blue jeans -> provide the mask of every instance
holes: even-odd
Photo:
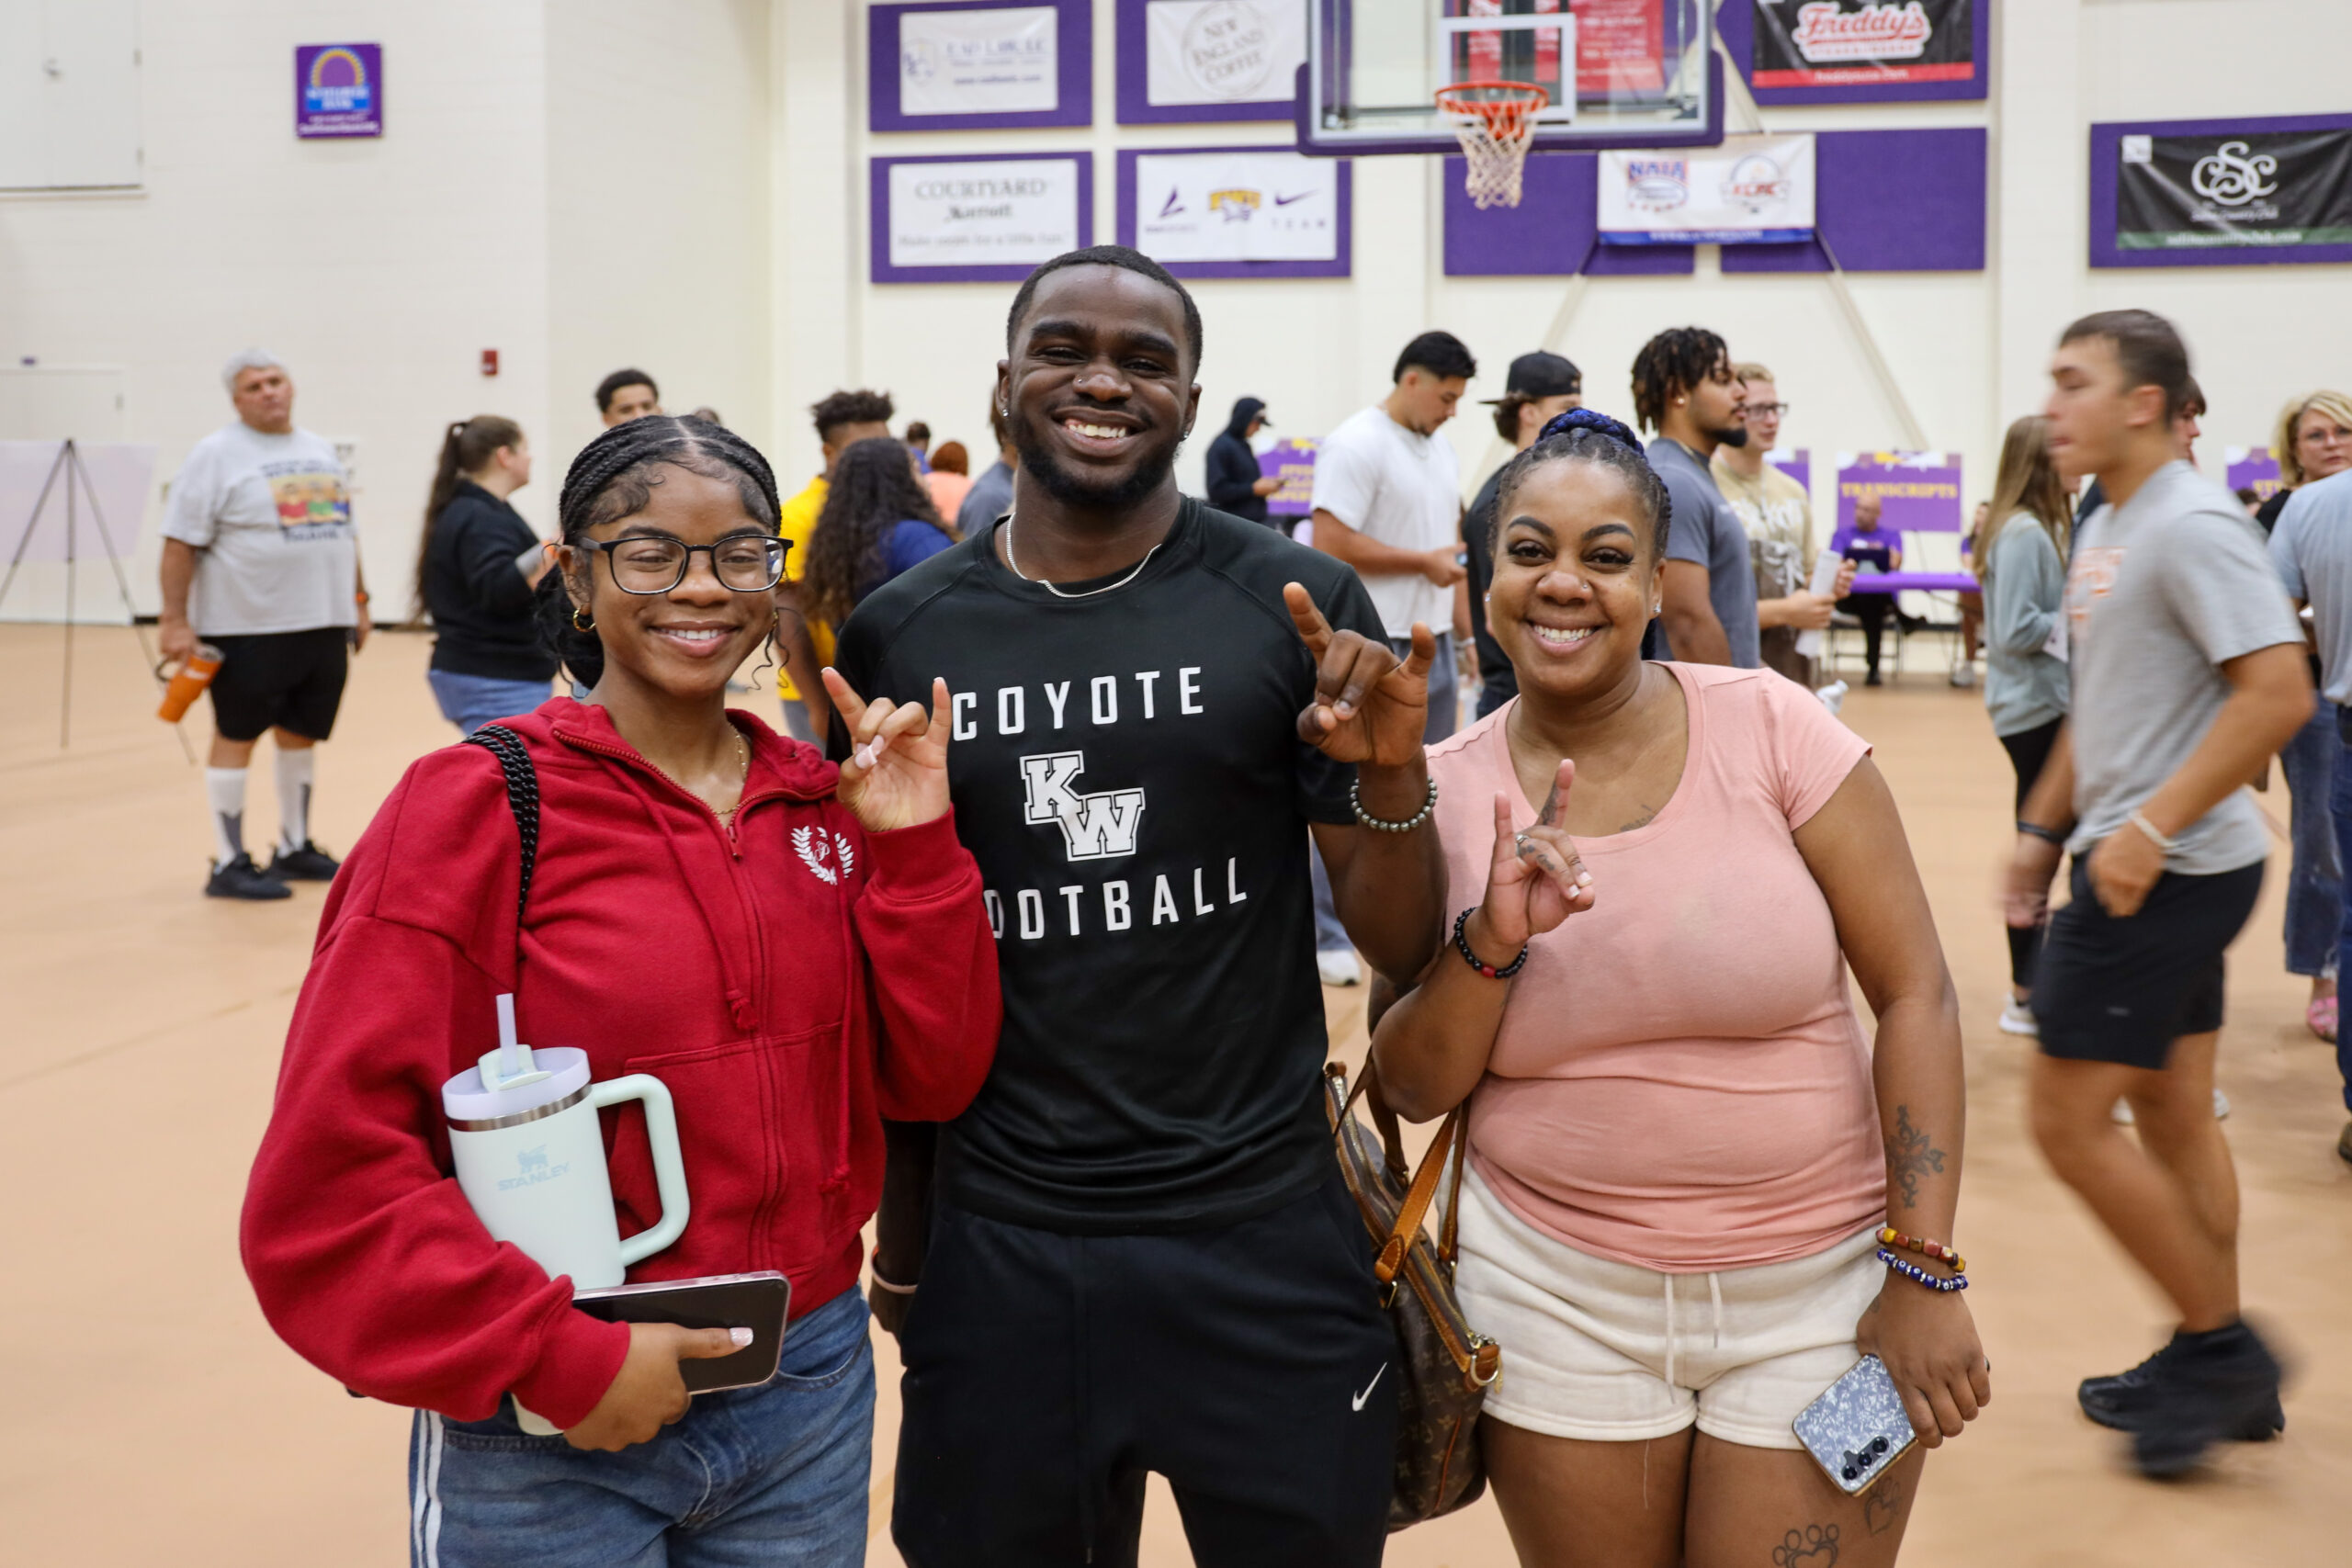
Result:
[[[528,714],[550,698],[551,682],[493,678],[429,668],[427,680],[444,716],[466,735],[497,719]]]
[[[2352,757],[2338,755],[2331,787],[2332,814],[2340,863],[2352,863]],[[2336,1047],[2339,1072],[2345,1082],[2345,1103],[2352,1111],[2352,1032],[2339,1027]],[[2352,907],[2347,907],[2338,928],[2338,974],[2340,982],[2347,957],[2352,957]],[[2330,703],[2322,706],[2338,724],[2346,748],[2352,748],[2352,711]]]
[[[2323,811],[2323,803],[2331,800],[2339,741],[2335,705],[2322,700],[2312,716],[2280,752],[2281,768],[2290,795],[2291,862],[2284,922],[2286,966],[2290,973],[2311,977],[2334,969],[2336,935],[2344,916],[2340,863],[2331,808]]]
[[[1452,635],[1438,634],[1436,656],[1428,676],[1428,705],[1424,733],[1425,744],[1434,744],[1450,737],[1458,726],[1457,680]],[[1338,915],[1326,868],[1318,852],[1310,847],[1311,871],[1317,952],[1351,952],[1351,943]],[[1401,660],[1410,655],[1410,638],[1390,640],[1390,647]]]
[[[411,1458],[411,1555],[413,1568],[855,1568],[865,1561],[875,1379],[865,1302],[854,1287],[788,1328],[778,1376],[761,1387],[696,1395],[686,1416],[650,1441],[614,1453],[574,1450],[562,1437],[525,1436],[514,1419],[510,1399],[491,1420],[460,1423],[424,1410],[415,1415]]]

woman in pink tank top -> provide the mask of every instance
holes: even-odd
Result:
[[[1989,1366],[1952,1277],[1965,1098],[1953,987],[1894,804],[1864,744],[1803,689],[1769,671],[1643,661],[1640,644],[1668,571],[1706,569],[1668,556],[1668,496],[1630,431],[1607,416],[1576,410],[1511,464],[1498,491],[1488,623],[1519,673],[1520,698],[1431,750],[1456,938],[1378,1024],[1373,1048],[1383,1089],[1401,1114],[1425,1121],[1469,1100],[1470,1168],[1462,1196],[1460,1295],[1474,1325],[1501,1342],[1508,1373],[1488,1397],[1481,1438],[1499,1504],[1524,1564],[1893,1562],[1925,1457],[1989,1400]],[[1883,1359],[1922,1442],[1856,1496],[1838,1489],[1802,1448],[1790,1423],[1867,1352]],[[1878,1020],[1874,1046],[1848,994],[1849,964]]]

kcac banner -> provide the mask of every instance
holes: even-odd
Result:
[[[1975,71],[1972,0],[1905,0],[1896,5],[1876,0],[1754,0],[1753,85],[1761,88],[1895,84],[1968,80]]]
[[[1602,243],[1620,244],[1667,244],[1784,243],[1812,238],[1815,227],[1815,194],[1814,138],[1808,135],[1727,137],[1719,148],[1677,152],[1603,151],[1598,154],[1598,224]]]
[[[2115,246],[2121,251],[2226,247],[2300,248],[2352,243],[2352,128],[2320,130],[2219,133],[2199,135],[2124,134],[2120,140]]]

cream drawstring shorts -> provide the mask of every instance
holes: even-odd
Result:
[[[1462,1185],[1458,1299],[1470,1325],[1502,1346],[1504,1373],[1487,1396],[1484,1413],[1508,1424],[1546,1435],[1585,1441],[1637,1441],[1669,1435],[1695,1424],[1703,1434],[1745,1447],[1800,1449],[1793,1418],[1859,1360],[1854,1329],[1884,1281],[1873,1228],[1810,1257],[1719,1272],[1673,1275],[1580,1252],[1532,1227],[1504,1205],[1471,1168]]]

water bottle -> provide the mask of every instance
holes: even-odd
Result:
[[[534,1049],[516,1041],[511,995],[498,997],[501,1045],[443,1086],[442,1096],[458,1184],[492,1236],[517,1247],[553,1277],[569,1276],[575,1291],[622,1284],[628,1266],[667,1247],[684,1232],[690,1210],[671,1094],[658,1078],[643,1073],[592,1084],[586,1052],[563,1046]],[[599,1108],[631,1100],[642,1101],[662,1211],[654,1225],[624,1240],[619,1236],[598,1115]],[[559,1429],[517,1404],[517,1418],[526,1432],[548,1436]]]

